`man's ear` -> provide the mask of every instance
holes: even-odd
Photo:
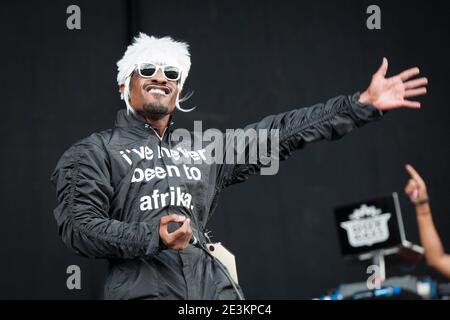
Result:
[[[125,88],[124,84],[121,84],[119,87],[119,92],[123,94],[124,90],[124,86]]]

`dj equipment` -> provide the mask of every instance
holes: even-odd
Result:
[[[450,296],[450,287],[438,284],[428,278],[419,278],[409,275],[386,278],[386,257],[390,263],[400,262],[417,263],[423,256],[424,248],[407,241],[398,196],[394,191],[391,195],[341,206],[334,208],[335,219],[342,255],[347,258],[361,262],[372,260],[372,265],[367,269],[374,272],[373,277],[364,274],[365,281],[340,285],[337,289],[319,298],[326,300],[338,300],[349,299],[353,300],[366,299],[436,299]]]

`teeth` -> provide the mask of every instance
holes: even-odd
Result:
[[[165,95],[165,91],[164,91],[160,89],[157,89],[154,88],[150,89],[150,92],[154,93],[163,94]]]

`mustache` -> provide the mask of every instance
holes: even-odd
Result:
[[[165,92],[165,94],[169,94],[173,91],[172,90],[170,87],[163,85],[157,85],[150,83],[145,83],[142,88],[147,92],[148,92],[152,89],[157,89],[161,90]]]

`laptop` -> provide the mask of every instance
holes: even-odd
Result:
[[[411,262],[417,261],[423,256],[424,250],[422,247],[412,243],[406,239],[405,231],[397,192],[395,192],[390,195],[335,207],[334,212],[337,230],[342,254],[348,257],[356,257],[360,260],[366,260],[371,259],[376,255],[384,255],[382,256],[396,255]]]

